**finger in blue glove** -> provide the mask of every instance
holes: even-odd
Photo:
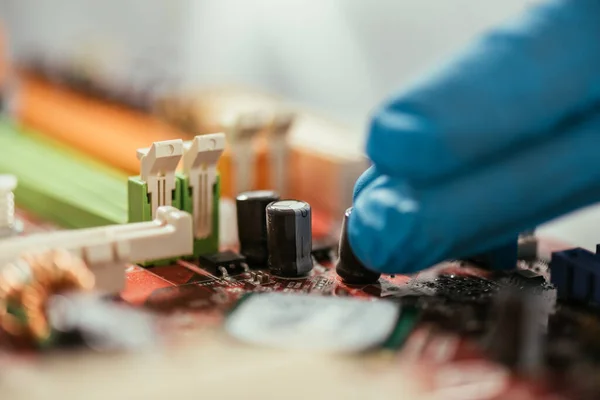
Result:
[[[588,109],[590,104],[600,99],[600,2],[596,0],[560,0],[535,8],[517,21],[485,35],[465,51],[438,70],[422,78],[412,87],[388,101],[376,112],[371,124],[367,145],[367,154],[381,173],[416,180],[429,180],[445,176],[474,165],[501,151],[511,151],[529,141],[550,134],[553,128],[565,118]]]
[[[354,211],[349,222],[349,240],[356,254],[369,268],[388,273],[419,271],[444,259],[471,255],[505,243],[520,231],[582,206],[600,200],[600,161],[596,149],[600,143],[600,114],[596,108],[600,97],[600,0],[569,1],[562,0],[534,9],[521,21],[493,32],[448,67],[386,105],[374,118],[366,149],[374,165],[356,185]]]

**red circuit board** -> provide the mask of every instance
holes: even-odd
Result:
[[[489,277],[489,272],[470,266],[453,262],[445,263],[432,270],[411,277],[400,275],[382,277],[377,284],[362,286],[344,285],[336,274],[333,262],[326,262],[316,265],[309,276],[299,279],[285,279],[272,276],[266,269],[248,271],[224,277],[211,274],[198,263],[181,260],[175,264],[148,268],[131,265],[126,269],[126,289],[120,294],[120,299],[136,307],[142,307],[160,315],[176,331],[180,329],[197,329],[201,327],[220,325],[227,313],[244,294],[275,291],[282,292],[300,292],[331,296],[348,296],[369,298],[398,299],[411,294],[423,294],[429,289],[422,283],[434,280],[439,274]],[[435,398],[478,399],[513,399],[548,398],[557,399],[559,389],[555,384],[550,391],[548,377],[524,378],[516,377],[500,366],[484,359],[478,347],[469,340],[438,329],[428,324],[423,324],[410,335],[403,348],[393,354],[391,363],[384,364],[386,369],[396,368],[400,371],[408,365],[411,371],[417,376],[424,391]],[[28,233],[53,230],[54,226],[38,222],[27,213],[18,213]],[[559,243],[545,243],[552,251],[565,246]]]
[[[127,286],[121,297],[129,303],[149,309],[166,316],[183,315],[187,317],[180,320],[174,319],[176,328],[193,329],[222,323],[224,317],[244,293],[274,291],[315,293],[321,295],[384,298],[393,299],[424,290],[422,282],[429,281],[439,274],[445,274],[487,277],[488,272],[475,268],[466,268],[455,263],[446,263],[431,271],[411,277],[400,275],[382,278],[378,284],[362,286],[350,286],[342,283],[331,263],[324,263],[315,267],[309,277],[301,279],[283,279],[271,276],[265,271],[257,270],[229,277],[225,279],[211,275],[196,264],[181,261],[177,264],[146,269],[132,265],[127,273]],[[399,369],[408,364],[418,374],[425,391],[436,395],[438,399],[472,397],[444,397],[454,395],[468,395],[478,399],[536,399],[543,395],[556,395],[545,386],[545,379],[524,379],[513,376],[504,368],[485,359],[478,348],[468,340],[437,330],[431,326],[424,324],[412,334],[403,348],[394,356]],[[257,283],[257,276],[262,276],[261,283]]]

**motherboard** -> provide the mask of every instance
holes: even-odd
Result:
[[[292,165],[286,133],[294,124],[293,113],[242,114],[223,125],[225,131],[178,138],[161,134],[153,141],[138,133],[138,126],[155,126],[142,117],[104,111],[97,121],[117,121],[114,126],[130,126],[137,136],[124,148],[146,142],[124,159],[118,153],[124,149],[98,136],[104,147],[104,163],[83,146],[68,146],[57,138],[65,135],[87,143],[86,135],[75,135],[84,126],[94,137],[96,124],[53,124],[51,136],[4,120],[0,121],[0,144],[7,150],[0,159],[0,399],[58,399],[241,398],[516,399],[597,399],[600,395],[600,320],[597,307],[600,302],[600,254],[525,232],[506,245],[459,260],[449,260],[415,275],[383,275],[369,270],[352,252],[345,229],[352,212],[336,193],[343,185],[328,193],[327,165],[310,161]],[[300,182],[291,177],[305,174],[308,163],[313,168],[304,191],[293,190]],[[48,127],[50,111],[37,119],[38,125]],[[254,142],[264,139],[269,143],[269,156]],[[254,179],[258,164],[269,179]],[[86,103],[79,116],[99,109]],[[127,161],[128,169],[105,160]]]
[[[126,286],[118,295],[79,297],[76,293],[64,295],[72,306],[52,304],[48,312],[56,329],[83,309],[89,315],[65,329],[47,346],[14,343],[3,336],[2,362],[5,378],[2,385],[11,398],[41,398],[30,390],[16,390],[10,377],[28,372],[27,376],[46,382],[51,377],[64,385],[46,385],[53,398],[78,398],[96,385],[67,383],[60,371],[68,370],[71,377],[78,375],[76,365],[99,362],[104,368],[96,373],[100,380],[108,378],[111,363],[117,366],[122,362],[114,354],[134,354],[132,368],[145,362],[140,354],[224,347],[227,360],[214,360],[215,368],[225,371],[239,364],[239,353],[248,348],[255,352],[255,366],[260,370],[263,356],[294,360],[299,350],[335,371],[328,357],[334,356],[360,369],[355,385],[335,378],[322,387],[322,393],[340,394],[337,388],[353,388],[359,381],[363,391],[393,373],[396,393],[399,389],[415,398],[500,399],[566,398],[593,399],[600,393],[596,378],[599,369],[598,314],[592,306],[583,302],[557,300],[557,289],[549,280],[550,253],[561,254],[566,245],[529,236],[520,239],[520,257],[514,270],[498,272],[471,261],[448,261],[414,276],[395,275],[376,277],[347,274],[339,260],[349,262],[344,243],[325,236],[315,238],[311,251],[312,269],[296,277],[283,277],[267,265],[248,265],[238,246],[220,249],[217,254],[144,267],[133,263],[126,267]],[[54,224],[44,223],[24,211],[17,212],[26,234],[55,232]],[[263,398],[278,397],[261,383],[238,392]],[[134,379],[118,383],[119,393],[132,393]],[[206,391],[230,397],[230,390],[207,384]],[[178,361],[161,358],[161,365],[177,366]],[[99,393],[118,393],[104,387]],[[388,310],[370,305],[389,304]],[[185,398],[187,392],[171,389]],[[256,383],[270,381],[255,376]],[[173,379],[168,374],[160,379]],[[281,387],[272,382],[274,390]]]

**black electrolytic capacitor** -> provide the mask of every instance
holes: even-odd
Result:
[[[309,273],[313,266],[311,251],[312,251],[312,238],[311,209],[308,203],[295,200],[281,200],[269,204],[266,209],[267,232],[269,259],[268,265],[271,272],[275,275],[285,277],[300,277]]]
[[[352,211],[352,208],[348,208],[345,213],[343,220],[339,246],[339,254],[336,266],[336,272],[342,279],[344,283],[351,284],[369,284],[377,282],[381,274],[367,269],[358,259],[355,255],[350,246],[347,233],[347,226],[350,215]]]
[[[240,253],[246,257],[247,264],[251,267],[266,267],[268,260],[267,233],[266,218],[266,207],[271,203],[280,199],[279,195],[273,191],[261,190],[241,193],[236,199],[238,236],[240,245]]]

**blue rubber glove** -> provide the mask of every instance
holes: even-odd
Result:
[[[445,259],[469,256],[506,243],[518,233],[565,213],[600,200],[600,0],[560,0],[537,7],[517,21],[489,33],[439,71],[430,75],[382,106],[372,119],[366,151],[374,166],[360,178],[355,189],[355,204],[349,223],[349,240],[358,258],[370,268],[386,273],[416,272]]]

